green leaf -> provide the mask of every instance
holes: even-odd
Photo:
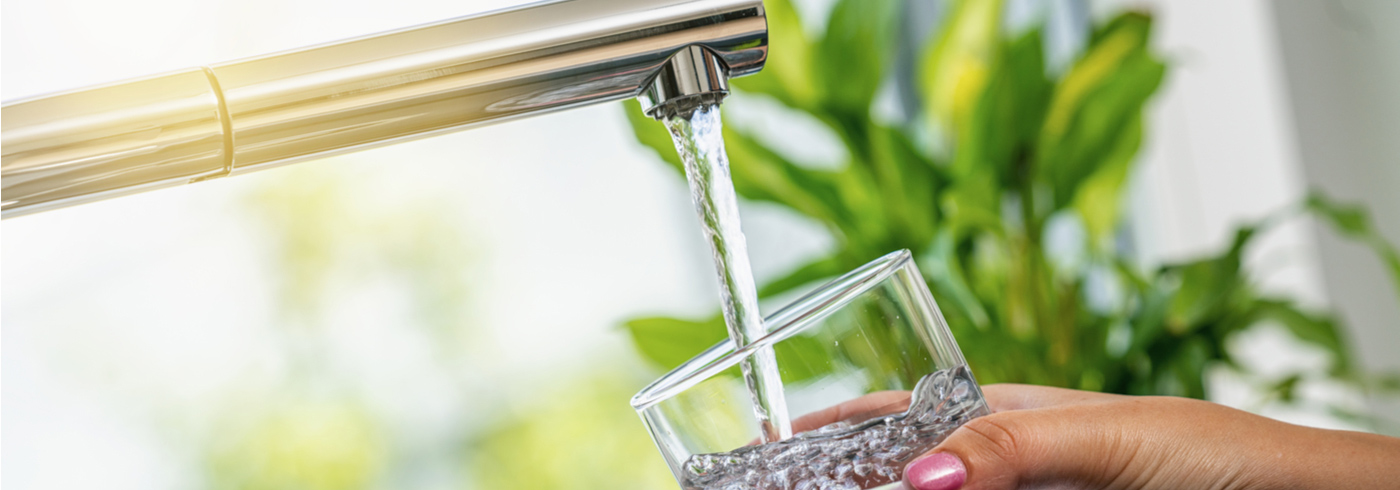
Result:
[[[918,257],[918,265],[928,281],[939,289],[948,292],[954,306],[961,312],[963,317],[968,319],[977,330],[984,330],[989,328],[991,322],[987,312],[969,286],[959,263],[955,248],[955,240],[950,230],[943,230],[925,252]]]
[[[1336,230],[1344,235],[1367,244],[1387,267],[1395,286],[1397,297],[1400,297],[1400,252],[1380,234],[1376,230],[1367,210],[1363,207],[1356,205],[1347,205],[1332,200],[1320,191],[1312,191],[1305,201],[1305,208],[1331,223]]]
[[[896,24],[896,14],[900,9],[900,3],[892,0],[839,0],[832,10],[825,35],[818,43],[814,52],[815,74],[825,103],[834,110],[857,116],[865,116],[876,91],[882,82],[893,53],[892,46]]]
[[[1180,285],[1176,288],[1167,313],[1167,328],[1172,332],[1180,334],[1192,331],[1203,325],[1209,320],[1221,317],[1221,311],[1245,284],[1241,269],[1241,261],[1244,247],[1250,242],[1255,233],[1255,228],[1247,227],[1237,231],[1236,236],[1229,250],[1221,256],[1172,267],[1168,270],[1180,279]]]
[[[1291,403],[1296,402],[1298,386],[1304,378],[1298,374],[1293,374],[1273,384],[1268,391],[1275,397],[1281,401],[1287,403]]]
[[[898,248],[918,248],[932,239],[938,223],[936,199],[947,179],[940,174],[941,169],[920,153],[904,132],[899,129],[872,123],[868,127],[870,131],[872,169],[878,186],[883,208],[880,212],[889,226],[885,227],[899,244]]]
[[[816,259],[801,266],[784,276],[769,282],[759,289],[759,297],[768,297],[790,291],[798,287],[823,279],[836,277],[860,265],[852,263],[839,254]]]
[[[799,213],[836,226],[849,226],[855,219],[842,203],[840,176],[834,172],[806,169],[791,162],[746,133],[726,125],[723,131],[730,164],[731,175],[736,192],[745,198],[771,202],[783,205]]]
[[[1142,294],[1148,291],[1153,287],[1141,270],[1126,257],[1120,256],[1108,257],[1112,269],[1124,283],[1131,286],[1138,294]]]
[[[1142,107],[1160,84],[1166,67],[1147,50],[1151,21],[1144,14],[1130,13],[1118,17],[1096,35],[1085,56],[1075,64],[1056,87],[1038,142],[1039,150],[1036,156],[1036,170],[1049,183],[1053,193],[1054,210],[1070,203],[1081,183],[1101,168],[1119,159],[1126,131],[1141,131],[1132,123],[1140,118]]]
[[[1096,31],[1086,52],[1071,68],[1057,85],[1044,130],[1051,141],[1068,133],[1074,118],[1086,101],[1092,100],[1095,90],[1111,80],[1126,60],[1142,52],[1146,48],[1151,26],[1151,19],[1143,13],[1130,12],[1120,15]]]
[[[1180,339],[1163,352],[1163,356],[1157,364],[1163,367],[1158,373],[1154,392],[1165,395],[1180,396],[1200,399],[1205,397],[1204,379],[1205,367],[1212,356],[1211,350],[1199,336],[1191,336]]]
[[[1254,301],[1247,313],[1250,323],[1271,319],[1286,328],[1298,339],[1315,345],[1326,350],[1333,358],[1335,374],[1349,375],[1354,367],[1351,362],[1352,354],[1335,320],[1328,316],[1306,313],[1290,301],[1274,299],[1262,299]]]
[[[693,321],[667,317],[656,317],[640,318],[627,321],[624,326],[631,336],[634,344],[643,357],[663,370],[671,370],[708,348],[729,337],[722,317],[718,315],[707,320]]]
[[[645,359],[663,370],[671,370],[709,348],[729,338],[721,315],[704,321],[692,321],[666,317],[654,317],[633,319],[623,324],[631,335],[635,346]],[[830,372],[832,355],[829,348],[814,338],[795,336],[774,345],[774,351],[780,365],[783,383],[799,383]]]
[[[766,0],[763,5],[768,28],[769,55],[762,70],[756,74],[730,80],[732,86],[743,91],[766,94],[793,108],[807,110],[816,106],[817,93],[812,66],[812,48],[804,32],[801,21],[789,0]]]
[[[951,5],[939,35],[935,36],[923,55],[919,68],[925,115],[935,127],[955,126],[967,118],[987,82],[999,40],[1001,21],[1002,2],[998,0],[962,0]]]
[[[798,335],[787,339],[774,345],[774,353],[778,363],[783,383],[788,384],[795,384],[817,378],[832,371],[834,355],[831,348],[816,338]]]
[[[956,135],[956,152],[953,163],[953,172],[956,178],[964,178],[976,174],[985,173],[993,175],[998,182],[1005,182],[1013,174],[1026,174],[1030,155],[1047,107],[1052,85],[1045,75],[1041,30],[1031,30],[1003,47],[993,63],[990,79],[971,113],[969,118],[953,128]]]
[[[1141,114],[1130,119],[1128,125],[1119,134],[1119,140],[1105,157],[1101,166],[1086,179],[1079,187],[1073,198],[1072,206],[1083,219],[1092,246],[1102,248],[1109,245],[1108,241],[1118,224],[1123,188],[1142,139]]]
[[[960,238],[980,229],[999,234],[1004,232],[1005,226],[1001,214],[1001,190],[992,174],[983,173],[967,176],[957,181],[942,194],[942,209],[953,233]]]
[[[842,213],[840,187],[845,185],[835,173],[803,168],[789,161],[744,132],[733,129],[727,124],[723,130],[734,185],[737,193],[746,198],[777,203],[825,223],[835,223],[839,226],[853,223],[857,220],[848,213]],[[684,168],[670,135],[664,124],[643,114],[637,101],[633,99],[624,101],[624,111],[638,141],[655,152],[684,178]]]
[[[1389,371],[1387,372],[1373,373],[1365,377],[1364,381],[1367,389],[1387,393],[1400,393],[1400,372]]]

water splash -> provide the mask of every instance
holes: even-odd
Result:
[[[693,455],[682,466],[682,486],[689,490],[767,489],[796,490],[855,490],[880,486],[899,481],[904,467],[913,459],[939,444],[954,430],[970,419],[987,414],[988,410],[970,372],[964,365],[934,372],[922,378],[911,395],[910,407],[903,413],[869,420],[855,425],[839,422],[778,442],[745,447],[726,453]]]

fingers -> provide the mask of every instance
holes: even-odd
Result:
[[[995,384],[982,387],[985,398],[993,412],[998,412],[1095,403],[1122,399],[1124,396],[1032,385],[1010,384]],[[909,408],[910,391],[884,391],[871,394],[837,405],[801,416],[793,422],[794,432],[803,432],[841,421],[856,423],[876,416],[903,412]]]
[[[906,480],[919,490],[949,490],[963,487],[956,474],[958,465],[951,462],[949,456],[955,458],[962,467],[961,479],[966,480],[975,475],[978,479],[973,483],[986,490],[1014,489],[1019,487],[1020,470],[1026,464],[1021,460],[1035,451],[1032,435],[1020,429],[1013,412],[1009,417],[996,414],[975,419],[954,432],[937,450],[945,455],[933,470],[926,469],[923,461],[918,461],[906,471]],[[939,473],[954,473],[950,476],[943,476]]]
[[[1033,409],[1069,405],[1079,405],[1124,399],[1123,395],[1115,395],[1041,386],[1003,383],[983,386],[982,388],[985,398],[993,412]]]
[[[905,487],[916,490],[950,490],[958,488],[973,490],[1012,490],[1028,484],[1101,481],[1103,475],[1113,475],[1116,465],[1122,465],[1122,458],[1114,454],[1111,434],[1088,427],[1066,410],[1053,408],[1038,410],[1011,410],[974,419],[958,429],[934,450],[934,454],[915,461],[906,468]]]
[[[792,422],[794,434],[816,429],[836,422],[845,421],[855,424],[879,416],[903,412],[908,409],[911,394],[907,391],[884,391],[874,393],[815,412],[803,415]]]
[[[959,489],[965,483],[967,476],[966,467],[958,457],[950,453],[934,453],[917,460],[906,468],[903,481],[905,490],[952,490]]]
[[[1032,409],[1067,405],[1078,405],[1123,399],[1122,396],[1032,385],[1010,384],[995,384],[982,387],[985,398],[993,412]],[[793,421],[793,429],[795,433],[813,430],[832,423],[843,421],[857,423],[877,416],[903,412],[909,408],[910,391],[885,391],[874,393],[799,417]]]
[[[1081,396],[1049,388],[1008,386],[994,390],[1002,407],[1039,407],[1009,409],[971,420],[955,431],[932,452],[946,455],[932,461],[916,460],[905,469],[906,486],[916,490],[1006,490],[1064,485],[1085,488],[1182,488],[1209,487],[1220,481],[1238,481],[1255,475],[1246,469],[1263,454],[1277,454],[1267,450],[1268,436],[1277,431],[1272,421],[1202,401],[1163,397]],[[965,479],[960,487],[947,485]]]

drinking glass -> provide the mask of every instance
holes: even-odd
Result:
[[[701,353],[643,389],[631,400],[677,480],[685,489],[862,489],[896,485],[906,464],[937,444],[966,420],[989,413],[982,394],[909,252],[903,249],[880,258],[826,284],[766,318],[768,334],[738,350],[728,339]],[[783,441],[761,444],[751,395],[740,372],[739,363],[762,349],[773,349],[796,436]]]

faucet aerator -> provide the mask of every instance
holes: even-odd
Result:
[[[693,45],[684,48],[667,60],[653,80],[648,84],[639,97],[644,113],[657,120],[664,120],[676,117],[685,117],[702,105],[718,104],[728,93],[729,71],[720,56],[703,46]]]

